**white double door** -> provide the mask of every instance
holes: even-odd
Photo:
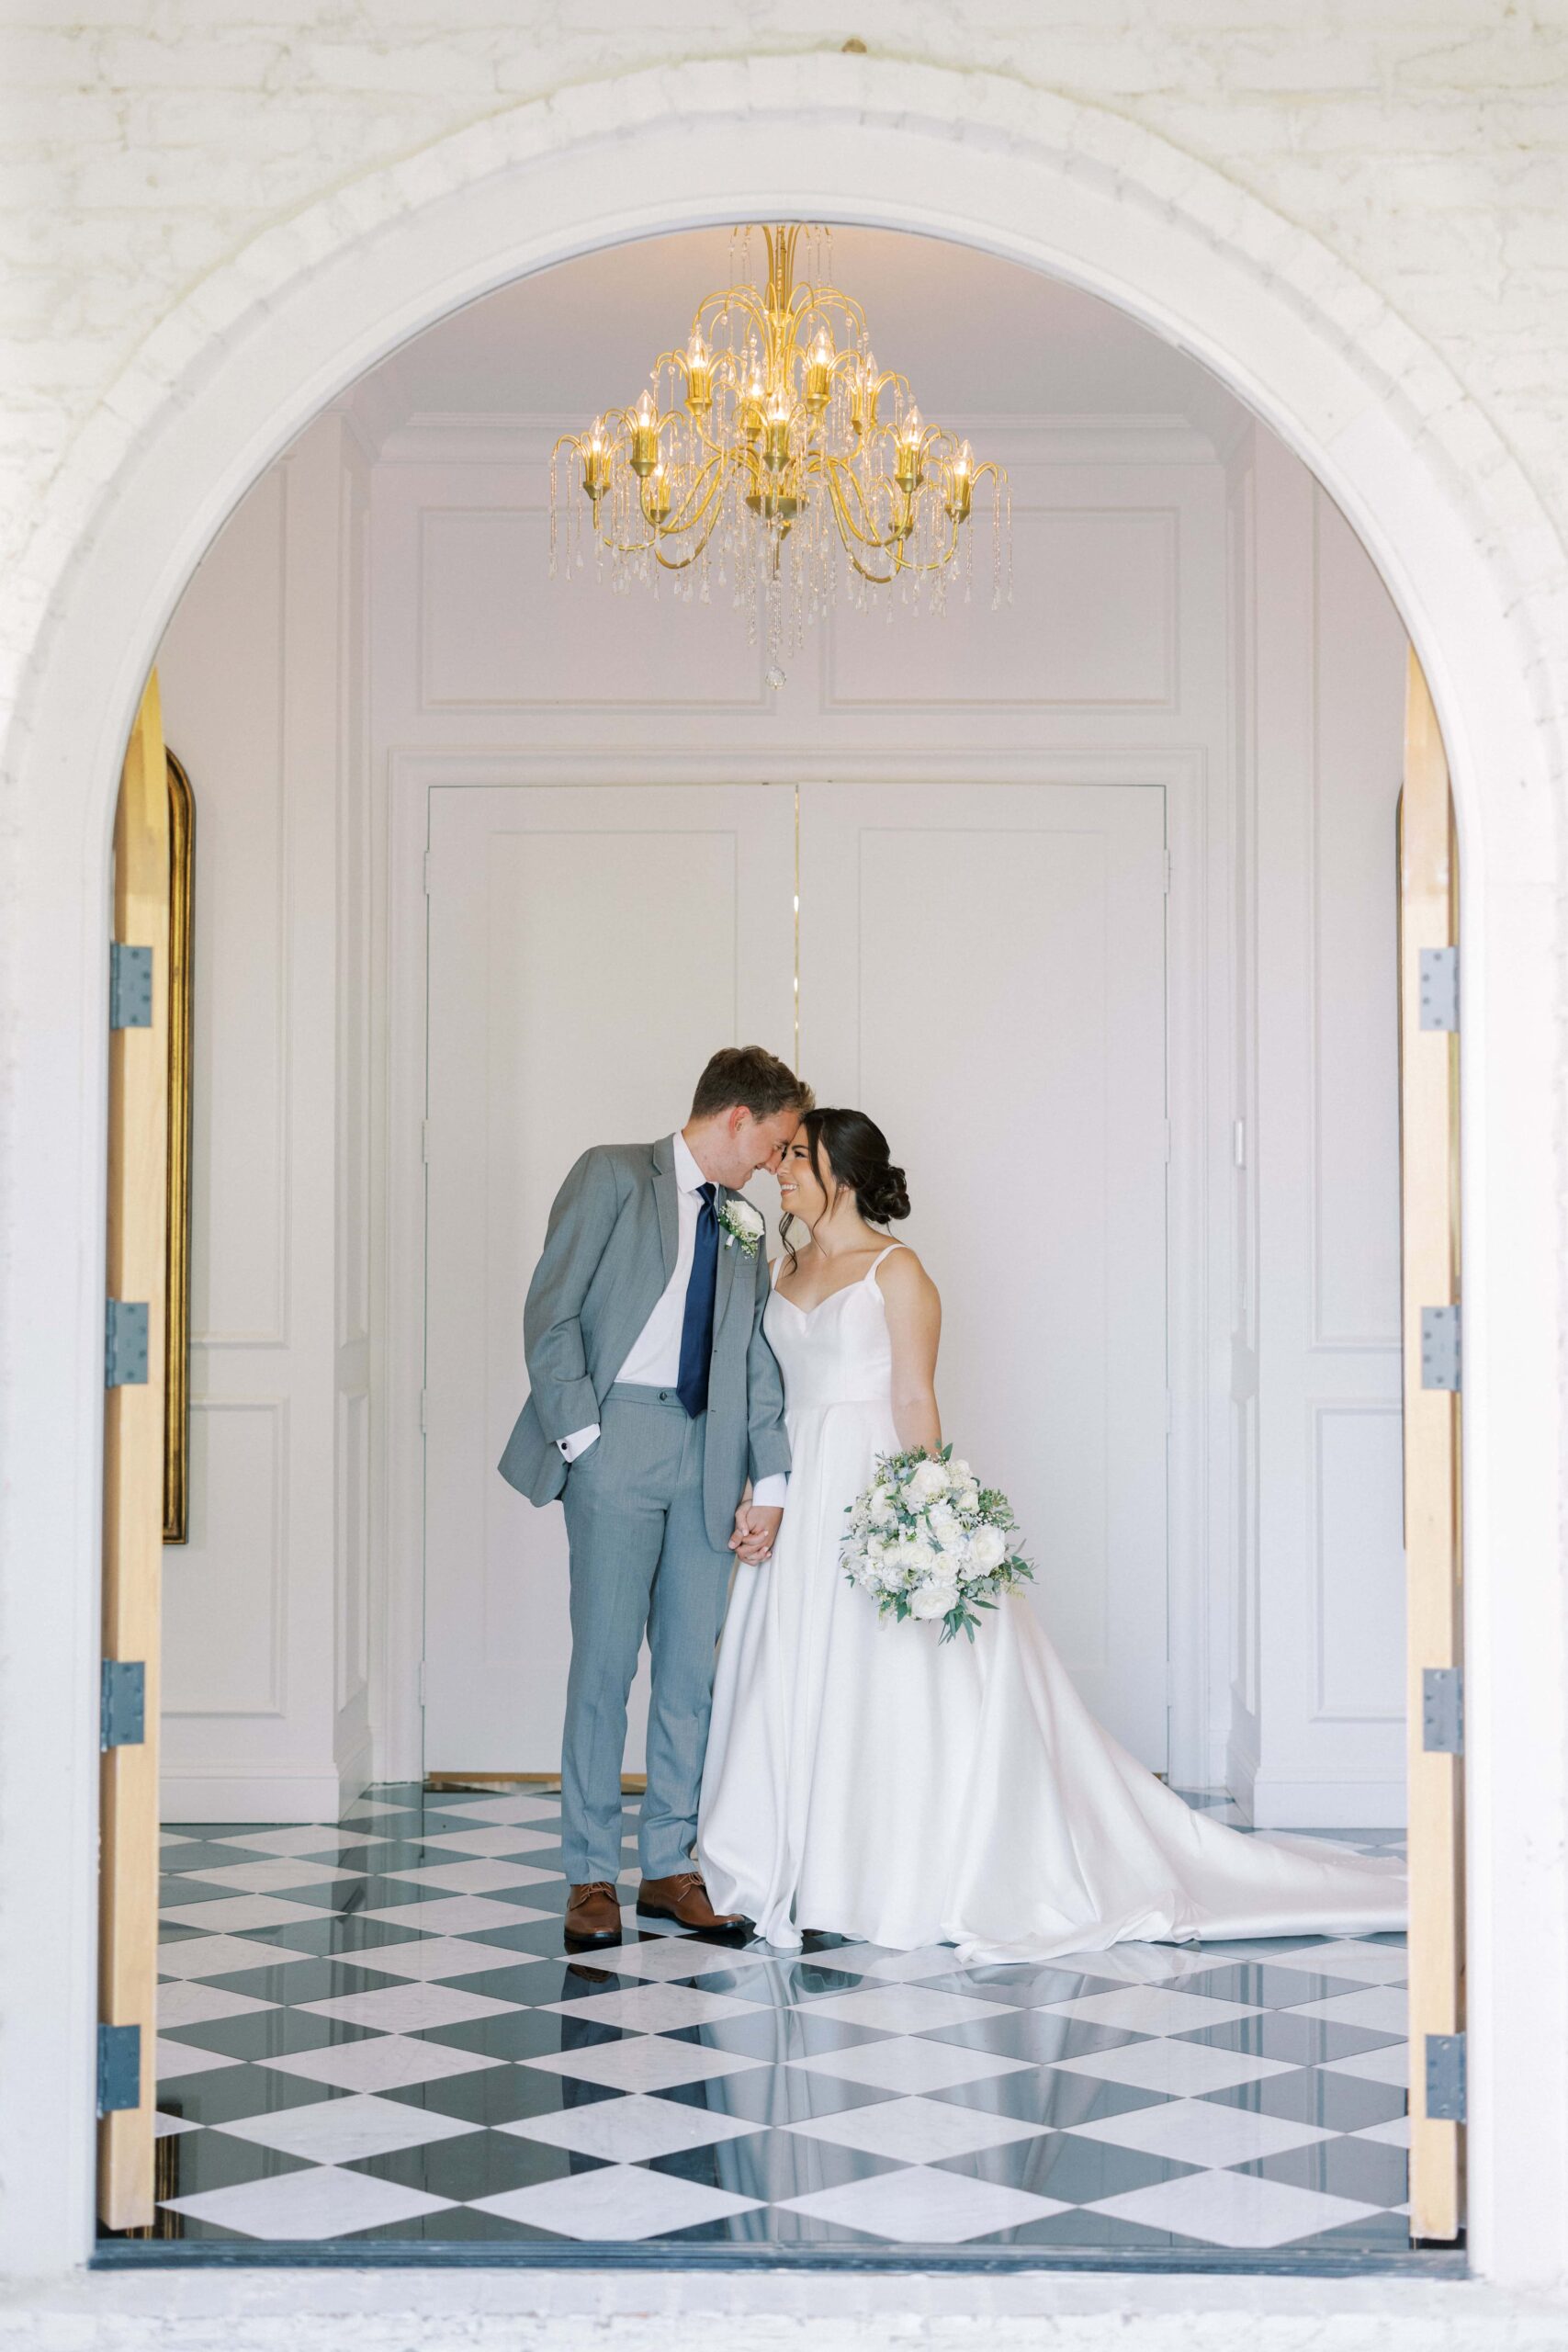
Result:
[[[1013,1501],[1038,1573],[1030,1596],[1094,1713],[1154,1770],[1167,1754],[1166,1006],[1163,795],[1151,786],[811,785],[798,792],[798,1065],[822,1102],[868,1110],[908,1170],[915,1213],[902,1232],[920,1252],[944,1296],[939,1391],[946,1432]],[[521,1309],[556,1188],[577,1155],[592,1141],[652,1139],[681,1123],[697,1070],[718,1045],[757,1041],[795,1058],[797,796],[788,786],[440,787],[431,793],[427,1108],[425,1765],[430,1771],[546,1772],[557,1769],[570,1643],[563,1514],[533,1509],[497,1476],[494,1465],[527,1389]],[[626,1770],[641,1770],[647,1660],[634,1693]],[[749,1190],[774,1228],[777,1188],[763,1175]]]

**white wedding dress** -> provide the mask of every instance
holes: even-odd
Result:
[[[1401,1929],[1406,1917],[1404,1867],[1304,1839],[1241,1834],[1189,1807],[1106,1734],[1085,1708],[1024,1594],[1008,1596],[984,1619],[975,1640],[939,1645],[939,1625],[886,1620],[839,1566],[846,1505],[869,1483],[877,1455],[899,1450],[890,1403],[891,1350],[877,1269],[805,1311],[773,1291],[763,1326],[784,1372],[792,1466],[788,1505],[771,1563],[739,1567],[721,1641],[696,1853],[716,1908],[744,1914],[770,1945],[796,1950],[807,1928],[904,1950],[951,1941],[963,1963],[1049,1959],[1134,1939],[1227,1939]],[[983,1461],[983,1442],[971,1445],[985,1472],[1005,1484],[1006,1465]]]

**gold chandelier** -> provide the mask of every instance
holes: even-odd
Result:
[[[634,407],[602,411],[584,434],[561,435],[551,455],[551,565],[556,573],[563,504],[566,570],[582,568],[585,514],[601,572],[607,556],[615,590],[672,574],[676,594],[706,604],[716,585],[746,612],[753,644],[762,606],[771,687],[784,684],[783,656],[799,649],[806,625],[834,603],[842,574],[851,602],[863,609],[877,588],[942,613],[953,582],[973,596],[975,511],[989,507],[992,608],[1011,594],[1007,474],[993,461],[976,465],[968,441],[924,420],[903,374],[877,367],[861,304],[827,281],[829,232],[785,223],[763,228],[766,288],[750,283],[750,227],[739,232],[741,281],[706,297],[696,310],[684,350],[663,353]],[[816,282],[795,283],[801,237],[810,238]]]

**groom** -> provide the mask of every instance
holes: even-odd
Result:
[[[502,1476],[537,1506],[563,1497],[569,1540],[571,1645],[562,1755],[563,1851],[570,1885],[565,1930],[575,1942],[610,1941],[621,1931],[617,1896],[626,1702],[645,1630],[652,1663],[637,1909],[702,1930],[745,1924],[715,1913],[692,1860],[718,1635],[734,1552],[747,1561],[767,1557],[783,1514],[789,1463],[779,1370],[761,1328],[769,1285],[761,1216],[736,1194],[757,1170],[776,1170],[813,1094],[777,1057],[756,1046],[721,1049],[703,1070],[684,1128],[650,1146],[596,1146],[577,1160],[556,1199],[525,1308],[525,1352],[532,1388],[499,1463]]]

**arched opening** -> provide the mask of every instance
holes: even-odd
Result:
[[[1309,422],[1301,414],[1288,415],[1288,400],[1281,390],[1265,394],[1265,379],[1270,370],[1262,366],[1261,341],[1268,341],[1252,322],[1251,356],[1258,365],[1258,375],[1248,367],[1235,367],[1246,390],[1283,424],[1294,424],[1291,436],[1332,482],[1375,548],[1409,617],[1425,616],[1430,628],[1417,628],[1417,638],[1422,638],[1422,651],[1434,678],[1446,718],[1450,724],[1450,746],[1455,753],[1455,774],[1460,790],[1460,813],[1467,829],[1467,853],[1482,846],[1470,836],[1481,823],[1481,799],[1467,757],[1472,729],[1481,714],[1474,707],[1474,693],[1495,688],[1498,702],[1493,716],[1508,741],[1523,741],[1523,726],[1509,735],[1509,713],[1517,713],[1523,700],[1517,691],[1517,663],[1509,649],[1509,659],[1497,659],[1505,642],[1501,634],[1487,638],[1491,624],[1485,616],[1485,601],[1482,596],[1472,608],[1472,618],[1476,618],[1476,629],[1466,647],[1459,647],[1460,631],[1451,616],[1445,627],[1433,609],[1441,600],[1437,592],[1421,593],[1427,582],[1414,579],[1409,541],[1399,554],[1399,531],[1396,527],[1396,496],[1389,482],[1402,471],[1398,462],[1382,467],[1382,459],[1400,457],[1396,449],[1381,449],[1376,459],[1350,430],[1335,438],[1325,425],[1333,410],[1333,401],[1326,392]],[[285,430],[307,412],[322,383],[322,374],[342,382],[365,350],[352,354],[348,348],[357,332],[361,341],[378,341],[382,347],[398,338],[399,329],[417,317],[421,301],[428,303],[427,316],[434,306],[427,295],[407,291],[412,281],[404,277],[404,290],[389,307],[376,296],[376,311],[379,324],[370,324],[362,305],[359,323],[354,333],[344,329],[330,341],[320,341],[319,350],[332,349],[337,356],[300,372],[298,356],[277,353],[277,364],[295,384],[288,409],[277,409],[268,424],[256,414],[256,404],[248,404],[247,416],[254,422],[226,441],[226,454],[201,474],[206,492],[195,503],[202,508],[201,517],[186,517],[185,528],[168,535],[192,551],[205,535],[215,512],[222,511],[249,473],[254,473],[254,464],[269,441],[274,447],[280,436],[280,418]],[[94,803],[100,820],[106,802],[112,763],[106,755],[106,749],[120,732],[131,695],[131,678],[140,674],[158,623],[188,565],[188,554],[183,560],[172,545],[157,549],[157,560],[138,571],[142,591],[136,599],[136,608],[151,619],[151,628],[145,628],[120,663],[120,686],[112,714],[100,727],[94,727],[94,757],[86,763],[94,778]],[[1021,259],[1030,252],[1030,239],[1017,221],[1021,209],[1017,189],[1012,198],[1001,198],[988,186],[970,198],[980,222],[989,216],[989,225],[976,230],[976,243],[987,243],[996,249],[1013,249]],[[920,206],[914,189],[897,201],[871,203],[863,194],[852,202],[835,202],[835,189],[829,184],[837,175],[824,150],[818,169],[824,173],[818,200],[813,203],[813,209],[890,221],[900,210],[908,222],[919,218]],[[92,903],[92,884],[80,904],[80,884],[75,876],[75,848],[62,855],[42,848],[35,870],[40,879],[53,855],[62,887],[51,900],[57,916],[62,908],[75,907],[75,914],[68,924],[69,937],[61,942],[68,954],[72,938],[83,937],[83,907]],[[1506,890],[1509,878],[1509,857],[1515,876],[1531,869],[1517,834],[1510,840],[1506,831],[1490,859],[1483,851],[1474,868],[1490,890],[1495,884]],[[1479,1338],[1479,1360],[1485,1370],[1494,1324],[1488,1323],[1498,1298],[1509,1298],[1509,1313],[1514,1296],[1502,1280],[1501,1250],[1490,1246],[1485,1256],[1485,1287]],[[709,192],[695,200],[688,195],[671,195],[663,209],[664,220],[725,216],[742,209],[762,209],[756,202],[723,202]],[[1084,234],[1074,276],[1087,277],[1118,297],[1126,297],[1126,285],[1121,271],[1096,251],[1096,237]],[[1427,503],[1417,495],[1406,520],[1415,526],[1419,514],[1427,522],[1424,553],[1436,559],[1448,533],[1448,513],[1438,498]],[[548,248],[553,234],[558,252],[604,241],[617,231],[613,222],[604,227],[604,213],[600,206],[600,228],[587,235],[580,226],[564,227],[558,233],[541,230],[541,249]],[[71,713],[61,707],[51,713],[41,707],[38,718],[38,739],[47,746],[54,746],[51,758],[72,740]],[[1188,266],[1182,276],[1182,300],[1187,307],[1187,322],[1192,322],[1193,312],[1203,312],[1203,293],[1194,290],[1194,281],[1206,272],[1206,264],[1196,264],[1192,244],[1185,244],[1181,251]],[[496,263],[496,247],[489,247],[487,257],[472,269],[472,280],[495,280],[510,274],[520,260],[513,246],[502,266]],[[737,166],[739,159],[728,155],[714,175],[727,179],[727,195],[731,198],[738,188],[758,188],[753,157],[751,177]],[[64,691],[70,702],[80,693],[80,672],[73,676],[69,659],[58,659],[50,672],[50,692]],[[92,598],[100,580],[107,586],[116,571],[112,562],[106,562],[96,581],[90,581],[86,571],[83,571],[83,583],[87,592],[73,616],[73,627],[78,618],[92,627]],[[1490,1002],[1500,1001],[1502,975],[1496,962],[1488,962],[1488,943],[1494,935],[1490,924],[1483,923],[1478,968],[1496,991]],[[861,152],[861,170],[883,164],[887,153],[898,153],[901,134],[890,137],[878,130],[867,135],[877,149],[874,159],[864,148]],[[1135,307],[1149,316],[1162,306],[1149,288],[1156,277],[1156,266],[1145,255],[1139,265],[1145,274],[1145,292]],[[1521,1513],[1532,1498],[1540,1501],[1540,1486],[1516,1478],[1509,1488],[1509,1509]],[[1016,169],[1016,159],[1010,154],[1004,164],[994,158],[985,158],[976,170],[976,179],[988,182],[993,171],[1004,185],[1011,169]],[[1269,318],[1269,327],[1280,330],[1276,366],[1282,374],[1288,374],[1288,354],[1283,346],[1293,343],[1296,329],[1288,329],[1284,318]],[[1203,340],[1217,358],[1224,340],[1217,321],[1221,304],[1216,296],[1208,307],[1208,331]],[[1481,1444],[1485,1459],[1485,1440],[1498,1434],[1481,1410],[1481,1416],[1472,1416],[1472,1444]],[[1321,366],[1332,375],[1338,362],[1325,356],[1325,336],[1306,334],[1307,348],[1315,352]],[[637,215],[643,226],[655,226],[661,210],[658,201],[649,206],[647,198],[638,198]],[[1479,1168],[1480,1188],[1472,1188],[1472,1199],[1478,1204],[1480,1216],[1485,1216],[1485,1159]],[[77,1317],[77,1339],[85,1351],[91,1317]],[[1368,415],[1368,396],[1364,390],[1359,401],[1351,404],[1359,422]],[[316,300],[329,273],[321,273],[306,298],[306,307]],[[1521,1447],[1535,1431],[1514,1425],[1514,1441]],[[1404,482],[1416,488],[1416,461],[1411,461],[1404,471]],[[1501,1115],[1505,1107],[1494,1091],[1484,1106]],[[1543,1676],[1550,1665],[1548,1656],[1537,1656],[1530,1661]],[[73,1620],[78,1631],[84,1626],[83,1601],[78,1601]],[[562,194],[558,180],[558,198],[567,214],[571,214],[571,198]],[[960,226],[951,216],[939,223],[926,217],[925,226]],[[1485,1497],[1491,1504],[1497,1495],[1495,1484],[1483,1483]],[[76,1156],[82,1169],[92,1167],[92,1151]],[[1542,1919],[1542,1928],[1556,1934],[1552,1912]],[[218,395],[214,415],[223,408],[223,395],[215,385],[209,388]],[[62,1214],[71,1207],[71,1187],[62,1196]],[[917,148],[925,153],[917,135],[911,148],[904,148],[910,161]],[[1056,257],[1034,246],[1034,259],[1049,260]],[[83,1041],[92,1035],[86,1018],[83,1018]],[[1485,1844],[1483,1853],[1495,1857],[1496,1844]],[[1542,2183],[1544,2170],[1535,2167],[1535,2186]],[[1151,232],[1148,244],[1159,244],[1159,232]],[[481,245],[488,241],[479,232],[471,242]],[[638,161],[646,165],[649,152],[643,147]],[[1531,1647],[1527,1641],[1521,1651],[1521,1664]],[[1472,691],[1469,702],[1463,688],[1468,676]],[[1072,232],[1075,236],[1089,223],[1078,222]],[[1493,2026],[1487,2032],[1497,2030],[1497,2013],[1493,2010]],[[1481,1554],[1481,1569],[1485,1575],[1485,1546]],[[1473,1437],[1476,1419],[1481,1427],[1481,1441]],[[1525,1218],[1516,1217],[1514,1227],[1529,1226]],[[1528,1610],[1521,1600],[1521,1631]],[[1491,1633],[1500,1635],[1500,1625],[1491,1622]],[[1378,495],[1378,476],[1382,474],[1382,496]],[[94,833],[94,821],[89,815],[86,832]],[[83,996],[83,1016],[87,1016],[87,997]],[[88,1356],[84,1354],[77,1363],[77,1374]],[[1522,773],[1530,774],[1527,752]],[[105,831],[98,822],[96,840],[100,840]],[[1500,1823],[1488,1823],[1488,1830],[1500,1830]],[[114,584],[125,589],[125,573]],[[66,2008],[62,2008],[62,2030],[66,2023]],[[77,1382],[77,1408],[84,1399]],[[1281,303],[1281,312],[1291,311],[1291,303]],[[1468,563],[1463,575],[1474,579]],[[1110,228],[1110,219],[1105,219],[1100,228]],[[1489,1967],[1496,1954],[1486,1954]],[[87,1130],[91,1135],[95,1122],[87,1122]],[[143,483],[151,480],[151,473],[143,473]],[[1523,1331],[1523,1324],[1513,1324],[1517,1331]],[[88,868],[97,863],[96,851]],[[1484,849],[1493,849],[1493,842],[1487,840]],[[715,152],[725,142],[716,139]],[[435,226],[432,216],[424,226]],[[71,879],[66,879],[66,868],[71,868]],[[80,842],[80,835],[73,835],[72,842]],[[947,96],[942,105],[953,104]],[[1086,254],[1096,254],[1093,259],[1086,259]],[[1492,2156],[1497,2158],[1497,2150],[1493,2146]],[[405,246],[402,260],[410,256]],[[56,643],[56,657],[62,652]],[[1348,391],[1350,386],[1335,386]],[[1093,209],[1093,200],[1089,200],[1089,209]],[[1509,1102],[1509,1111],[1519,1107]],[[80,1414],[70,1419],[80,1420]]]
[[[388,2063],[350,2007],[440,1931],[483,1981],[425,1988],[427,2004],[558,1986],[559,1763],[571,1639],[563,1518],[498,1487],[493,1466],[525,1392],[520,1306],[562,1173],[603,1135],[668,1130],[712,1045],[760,1040],[885,1125],[917,1204],[908,1236],[942,1287],[944,1426],[1009,1493],[1040,1563],[1032,1602],[1095,1716],[1212,1818],[1381,1845],[1404,1826],[1394,806],[1403,760],[1405,640],[1373,567],[1308,472],[1193,363],[1091,297],[940,240],[840,229],[832,263],[922,403],[1010,472],[1014,595],[954,594],[946,616],[836,605],[765,679],[773,652],[718,564],[705,603],[549,576],[544,469],[557,431],[620,391],[739,265],[725,232],[642,240],[517,282],[401,347],[270,469],[203,562],[158,657],[168,739],[204,781],[193,1542],[165,1556],[163,1812],[169,1836],[161,2230],[286,2237],[276,2151],[329,2160],[336,2097]],[[1197,2176],[1296,2248],[1380,2256],[1404,2241],[1403,1952],[1327,1935],[1196,1962],[1142,1950],[1153,2003],[1083,1957],[1028,1990],[1173,2026],[1131,2055],[1053,2044],[1083,2075],[1037,2076],[1039,2143],[965,2240],[1120,2250],[1202,2236],[1194,2193],[1148,2177],[1211,2144],[1277,2170]],[[363,2199],[433,2196],[425,2234],[558,2219],[577,2189],[558,2179],[582,2078],[510,2077],[524,2113],[500,2111],[520,2018],[507,2008],[459,2047],[486,2075],[398,2085],[387,2130],[431,2129]],[[751,2133],[759,2084],[669,2084],[692,2142],[667,2226],[717,2193],[737,2235],[789,2232],[799,2196],[834,2197],[818,2143],[877,2167],[896,2154],[847,2053],[845,2077],[779,2075],[767,2107],[809,2138]],[[1003,1996],[930,1953],[909,2009]],[[853,1949],[815,1946],[812,1991],[871,2007]],[[814,2216],[829,2249],[889,2225],[861,2191]],[[624,1758],[635,1835],[649,1689],[646,1649]],[[592,1973],[612,2003],[650,1962],[636,1945]],[[1248,2018],[1240,2053],[1178,2040]],[[726,1977],[667,1994],[725,2017]],[[995,2099],[990,2052],[953,2098]],[[408,2066],[447,2063],[449,2044],[408,2035]],[[1196,2109],[1157,2090],[1161,2071],[1205,2088]],[[591,2153],[625,2148],[604,2107]],[[956,2040],[922,2063],[964,2069]]]

